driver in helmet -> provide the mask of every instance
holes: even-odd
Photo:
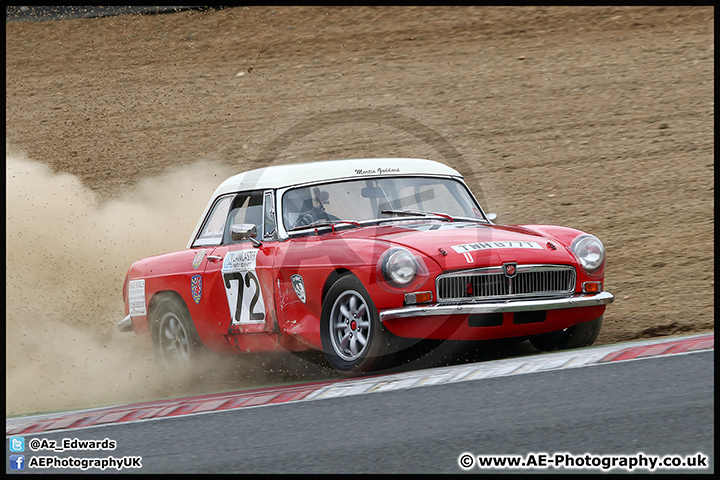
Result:
[[[329,220],[329,216],[325,213],[323,204],[328,202],[323,197],[323,193],[315,186],[311,191],[310,187],[289,190],[283,197],[283,208],[285,221],[285,225],[290,229],[311,224],[319,220]]]

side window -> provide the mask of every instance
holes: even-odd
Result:
[[[210,246],[219,245],[223,238],[223,232],[229,208],[232,200],[232,196],[226,196],[218,200],[208,215],[199,235],[192,246]]]

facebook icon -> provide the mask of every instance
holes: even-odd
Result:
[[[24,455],[11,455],[10,458],[10,469],[13,470],[24,470]]]

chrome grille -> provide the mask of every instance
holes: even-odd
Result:
[[[511,298],[518,297],[567,295],[574,291],[576,279],[575,269],[571,266],[551,265],[517,265],[517,275],[511,278],[504,275],[502,267],[491,267],[451,273],[441,275],[435,280],[438,302],[455,301],[472,301],[503,297]]]

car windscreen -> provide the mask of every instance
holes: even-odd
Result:
[[[436,212],[455,217],[463,217],[481,221],[485,220],[476,202],[464,184],[451,178],[431,177],[387,177],[357,180],[350,180],[291,189],[284,193],[282,200],[283,224],[287,231],[320,222],[387,220],[400,214],[421,214],[425,212]]]

